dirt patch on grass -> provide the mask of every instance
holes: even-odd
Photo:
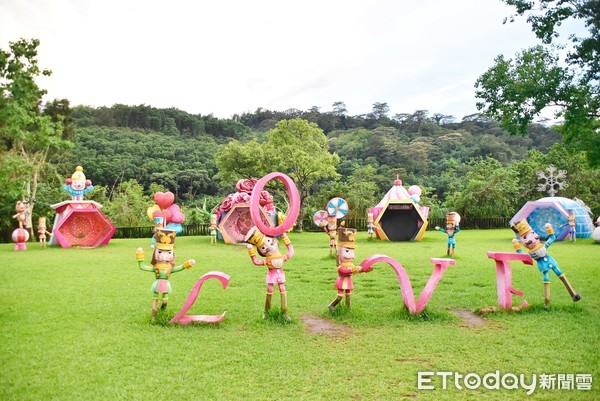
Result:
[[[472,312],[467,310],[452,309],[450,312],[457,316],[461,318],[464,326],[471,327],[477,327],[482,326],[487,322],[479,316]]]
[[[302,315],[301,320],[304,324],[306,329],[309,334],[326,335],[334,337],[337,337],[341,335],[350,333],[351,331],[349,327],[341,324],[336,323],[330,320],[311,315]]]

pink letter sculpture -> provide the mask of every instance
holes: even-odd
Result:
[[[528,265],[533,265],[533,260],[529,255],[520,253],[506,252],[487,252],[488,257],[495,260],[497,283],[498,305],[499,308],[508,310],[517,311],[528,307],[528,302],[524,299],[519,307],[513,307],[512,298],[513,294],[524,298],[524,293],[512,287],[512,271],[508,261],[520,261]],[[487,312],[496,311],[495,307],[481,309],[481,312]]]
[[[179,324],[186,325],[192,323],[212,323],[217,324],[222,321],[226,313],[225,311],[220,315],[186,315],[187,312],[195,302],[198,296],[204,282],[210,279],[215,279],[221,282],[223,289],[226,289],[230,280],[230,276],[224,273],[216,271],[212,271],[205,274],[197,281],[187,299],[183,307],[178,314],[173,317],[170,321],[171,324],[177,323]]]
[[[371,269],[375,263],[383,262],[387,263],[393,268],[397,275],[404,304],[408,310],[410,314],[417,314],[422,312],[448,266],[456,263],[453,259],[430,258],[430,260],[435,266],[428,282],[422,291],[420,296],[415,304],[413,289],[410,280],[403,266],[396,260],[385,255],[376,254],[369,257],[359,264],[364,269]]]

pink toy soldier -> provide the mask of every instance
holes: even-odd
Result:
[[[283,233],[281,238],[287,249],[286,255],[282,255],[279,251],[279,244],[276,238],[269,237],[264,234],[255,225],[249,231],[245,237],[247,244],[248,253],[254,265],[268,267],[268,272],[266,277],[267,291],[264,312],[262,316],[264,320],[271,307],[273,291],[273,286],[277,283],[281,297],[281,310],[286,320],[292,321],[288,314],[287,299],[287,295],[285,285],[284,263],[292,258],[294,254],[294,249],[288,237]],[[256,251],[266,259],[261,260],[256,257]]]
[[[44,248],[46,247],[47,237],[47,235],[51,235],[51,233],[47,231],[46,226],[46,217],[39,217],[38,222],[38,227],[37,232],[41,247]]]
[[[348,309],[350,306],[350,299],[351,293],[354,287],[351,275],[371,271],[372,267],[363,270],[361,266],[355,266],[353,262],[355,256],[356,242],[356,229],[341,227],[338,229],[339,245],[337,253],[337,263],[338,277],[334,286],[337,290],[337,298],[328,306],[331,313],[334,313],[336,307],[345,295],[345,304]]]
[[[367,228],[368,238],[371,239],[374,237],[374,227],[375,229],[374,222],[374,217],[373,213],[368,213],[368,217],[367,222],[368,220]]]
[[[331,257],[337,250],[337,219],[335,215],[329,215],[327,219],[328,220],[327,225],[324,226],[324,231],[328,234],[330,241],[329,240],[330,252]]]
[[[155,233],[156,244],[151,263],[152,267],[144,265],[144,251],[139,247],[136,252],[136,258],[139,269],[154,273],[156,278],[150,289],[153,295],[152,302],[152,321],[156,317],[159,302],[161,302],[161,310],[167,307],[168,297],[172,290],[169,280],[171,274],[192,268],[195,264],[195,259],[190,259],[184,262],[183,265],[175,266],[174,245],[176,234],[174,230],[162,229],[157,229]]]

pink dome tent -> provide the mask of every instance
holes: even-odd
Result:
[[[407,190],[402,186],[402,182],[398,177],[394,182],[393,186],[375,207],[368,209],[373,215],[376,236],[382,240],[399,241],[406,241],[421,240],[423,237],[428,224],[427,219],[430,208],[419,205],[421,191],[420,187],[413,185]]]

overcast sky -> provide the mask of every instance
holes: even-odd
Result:
[[[374,103],[388,103],[390,116],[422,109],[455,116],[458,120],[477,111],[474,84],[477,78],[490,67],[498,53],[512,58],[519,50],[538,43],[525,20],[503,25],[502,20],[514,11],[499,0],[221,0],[0,0],[0,48],[8,51],[8,42],[24,37],[40,39],[38,60],[41,66],[53,70],[51,77],[38,80],[39,85],[49,92],[45,100],[68,98],[72,105],[111,106],[116,103],[132,105],[144,104],[160,108],[174,107],[192,113],[226,118],[260,108],[281,111],[291,108],[306,110],[316,105],[322,112],[331,111],[333,102],[344,101],[350,115],[370,113]]]

